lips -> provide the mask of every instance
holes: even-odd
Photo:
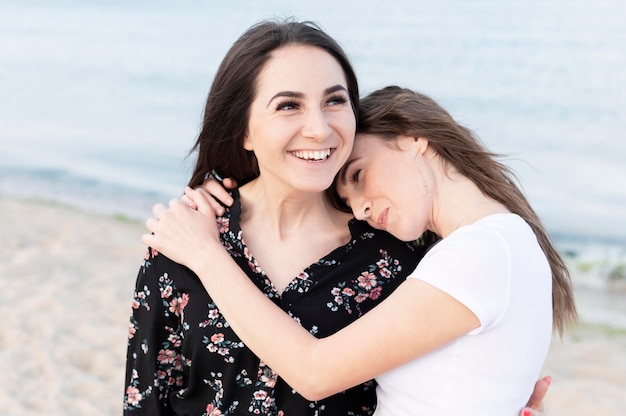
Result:
[[[381,229],[385,229],[387,222],[387,220],[389,208],[387,208],[377,217],[376,222],[376,226]]]
[[[293,151],[292,154],[296,157],[302,160],[311,161],[320,161],[328,159],[331,153],[331,148],[316,150],[303,150]]]

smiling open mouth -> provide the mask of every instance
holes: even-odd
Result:
[[[309,150],[295,151],[291,153],[298,158],[303,160],[314,161],[319,161],[328,159],[331,153],[331,149],[325,149],[321,150]]]

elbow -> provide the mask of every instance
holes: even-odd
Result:
[[[297,392],[309,401],[316,401],[324,399],[340,392],[351,386],[346,384],[346,380],[340,374],[336,374],[338,368],[337,357],[333,354],[328,354],[328,348],[323,348],[322,344],[323,340],[315,340],[307,346],[303,346],[298,349],[298,355],[296,360],[281,368],[276,368],[280,376]]]
[[[306,381],[295,383],[296,384],[291,386],[302,396],[309,401],[317,401],[322,400],[335,394],[340,392],[341,390],[334,389],[325,382],[327,381],[320,381],[306,380]]]
[[[291,366],[291,374],[280,374],[283,378],[292,388],[309,401],[316,401],[324,399],[342,391],[345,390],[337,378],[333,377],[332,371],[326,371],[324,365],[321,364],[317,365],[304,365],[297,369]],[[315,362],[315,360],[311,360],[310,363]]]

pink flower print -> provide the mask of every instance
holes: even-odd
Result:
[[[355,297],[355,301],[358,303],[361,303],[368,299],[370,296],[367,294],[369,293],[360,293]]]
[[[207,416],[217,416],[222,414],[220,410],[214,407],[216,406],[212,403],[211,403],[209,404],[208,404],[205,411]]]
[[[376,265],[380,268],[384,268],[388,266],[389,264],[386,258],[381,258],[381,259],[377,261]],[[387,253],[383,253],[384,256]]]
[[[379,270],[381,271],[380,272],[381,276],[388,279],[389,278],[392,276],[392,272],[388,269],[387,268],[383,268]]]
[[[211,336],[211,342],[216,343],[220,343],[224,341],[224,336],[222,333],[218,333]]]
[[[341,293],[344,295],[349,296],[354,296],[355,292],[353,289],[347,287],[343,289]]]
[[[276,375],[274,375],[272,371],[268,368],[267,371],[264,371],[260,378],[260,380],[264,385],[265,386],[269,388],[273,388],[275,386],[276,382]],[[269,372],[269,377],[268,375]]]
[[[168,341],[175,347],[180,347],[182,343],[181,338],[178,334],[174,333],[170,333],[170,334],[168,337]]]
[[[369,297],[373,300],[375,300],[379,298],[381,294],[382,290],[383,289],[379,286],[371,290],[370,292],[370,296]]]
[[[135,334],[137,329],[133,322],[129,323],[129,327],[128,338],[132,340]]]
[[[174,350],[162,349],[161,349],[158,354],[157,359],[161,364],[169,364],[173,363],[176,357],[176,353]]]
[[[139,390],[135,387],[131,386],[128,386],[126,390],[127,399],[127,403],[132,406],[135,406],[139,404],[139,403],[142,399],[142,395]]]
[[[254,392],[254,399],[259,400],[259,401],[264,400],[267,396],[267,392],[262,390],[257,390],[259,391]]]
[[[189,295],[185,293],[183,293],[181,297],[179,297],[175,298],[170,301],[170,312],[172,312],[176,314],[177,315],[181,315],[184,309],[187,304],[189,299]]]
[[[358,286],[366,290],[370,290],[378,284],[376,279],[376,275],[372,273],[368,272],[362,272],[360,276],[358,278]]]
[[[228,231],[229,227],[229,219],[227,218],[219,217],[218,219],[217,217],[217,222],[219,230],[219,233],[223,234],[224,233]]]
[[[173,291],[173,290],[171,285],[167,285],[166,287],[161,290],[161,297],[164,299],[168,298],[172,295]]]

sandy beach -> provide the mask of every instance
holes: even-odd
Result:
[[[135,277],[144,253],[140,237],[144,230],[143,224],[118,218],[91,215],[68,207],[44,202],[23,201],[0,197],[0,270],[3,298],[0,308],[2,327],[0,334],[0,412],[4,415],[121,415],[124,378],[124,365],[129,311]],[[546,402],[548,416],[580,415],[623,415],[626,408],[626,329],[582,321],[580,326],[570,331],[562,341],[554,340],[543,374],[552,374],[553,380]],[[581,307],[590,305],[585,290],[576,288]]]

